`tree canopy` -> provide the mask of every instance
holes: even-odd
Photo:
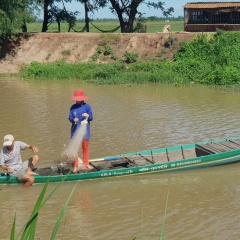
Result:
[[[163,13],[164,16],[172,15],[171,14],[174,10],[172,7],[168,9],[164,9],[164,3],[162,2],[147,2],[144,0],[109,0],[111,5],[110,9],[111,7],[112,12],[116,14],[119,20],[119,21],[121,28],[121,32],[133,32],[134,28],[134,22],[138,16],[139,20],[140,19],[144,13],[138,11],[138,9],[141,4],[145,4],[148,7],[152,7],[156,9],[160,9]],[[100,0],[101,1],[105,1],[107,2],[108,0]]]
[[[34,21],[35,19],[34,13],[37,8],[37,2],[33,0],[1,0],[0,3],[0,31],[1,37],[4,37],[10,35],[15,31],[20,28],[24,31],[26,31],[26,23],[29,22]]]
[[[72,12],[67,11],[64,5],[64,2],[73,3],[74,1],[84,5],[84,10],[86,26],[88,26],[89,22],[88,13],[103,8],[109,7],[113,13],[117,16],[121,28],[121,32],[128,33],[135,31],[134,24],[137,19],[138,23],[138,29],[141,24],[143,13],[138,10],[140,5],[146,5],[146,7],[151,7],[156,9],[160,9],[164,16],[170,15],[175,10],[171,7],[165,10],[164,3],[160,1],[151,2],[147,2],[144,0],[1,0],[0,5],[0,34],[3,36],[11,35],[17,29],[21,29],[26,32],[27,30],[27,23],[34,20],[37,10],[41,9],[43,17],[42,32],[46,32],[48,30],[48,26],[54,21],[58,22],[58,27],[60,32],[60,23],[63,19],[69,23],[69,31],[75,24],[78,11]],[[63,3],[63,7],[62,9],[56,6],[56,4],[61,2]],[[85,28],[89,30],[89,27]]]

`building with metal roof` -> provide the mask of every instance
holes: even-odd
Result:
[[[240,31],[240,2],[189,2],[184,5],[184,30],[190,32],[211,32],[216,31],[217,28],[222,29],[228,31]]]

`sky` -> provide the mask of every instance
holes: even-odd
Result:
[[[214,0],[215,1],[203,0],[191,0],[188,1],[184,0],[163,0],[161,1],[165,3],[164,7],[166,8],[173,7],[175,12],[171,15],[174,17],[182,16],[184,15],[183,11],[183,7],[186,3],[191,2],[235,2],[232,0],[224,0],[220,1]],[[100,18],[117,18],[117,16],[113,14],[112,14],[108,7],[94,12],[94,15],[90,14],[89,17],[93,19]],[[73,2],[70,4],[65,4],[67,10],[70,11],[79,11],[80,13],[79,18],[84,18],[84,12],[83,5],[78,2]],[[146,17],[153,16],[161,17],[163,16],[161,11],[160,10],[150,9],[142,4],[138,11],[146,13],[144,16]],[[157,2],[157,0],[151,0],[149,1],[156,2]],[[61,3],[58,7],[62,7]],[[148,2],[149,0],[145,1]]]

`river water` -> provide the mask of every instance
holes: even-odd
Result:
[[[215,87],[190,85],[186,87],[179,87],[164,85],[140,85],[118,86],[94,85],[76,81],[26,81],[14,78],[0,78],[0,140],[6,134],[12,133],[16,139],[39,146],[40,166],[48,166],[56,163],[61,155],[64,145],[68,143],[70,136],[70,124],[67,119],[70,106],[74,103],[70,98],[76,88],[82,88],[89,98],[88,102],[93,108],[94,120],[91,126],[90,157],[93,158],[148,149],[223,138],[240,136],[240,92],[226,90]],[[158,239],[166,210],[166,216],[164,228],[164,239],[178,240],[207,239],[240,239],[240,163],[235,164],[196,170],[157,174],[149,174],[82,181],[76,183],[64,182],[40,212],[37,226],[36,239],[50,239],[57,218],[72,189],[77,185],[60,226],[57,239],[106,240]],[[43,184],[36,184],[30,188],[25,189],[20,185],[0,185],[0,200],[1,204],[0,225],[0,239],[9,239],[14,216],[16,213],[16,232],[19,232],[28,218],[42,189]],[[29,158],[32,153],[27,149],[22,155],[24,159]],[[48,188],[47,193],[54,189],[56,183],[51,183]]]

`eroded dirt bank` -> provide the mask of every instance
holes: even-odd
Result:
[[[115,58],[123,58],[124,52],[138,53],[138,60],[146,60],[154,58],[165,58],[172,59],[173,55],[178,49],[181,42],[191,40],[197,33],[189,33],[179,32],[177,33],[145,33],[123,34],[109,34],[87,33],[30,33],[21,35],[19,41],[8,45],[5,52],[0,59],[0,73],[6,74],[17,73],[19,72],[20,68],[27,65],[33,61],[43,62],[51,62],[63,59],[68,62],[85,62],[91,60],[93,55],[96,53],[99,46],[104,49],[106,45],[111,46]],[[113,61],[110,56],[105,56],[102,54],[97,62],[108,62]],[[173,41],[173,43],[170,47],[166,47],[166,43],[170,37]]]

